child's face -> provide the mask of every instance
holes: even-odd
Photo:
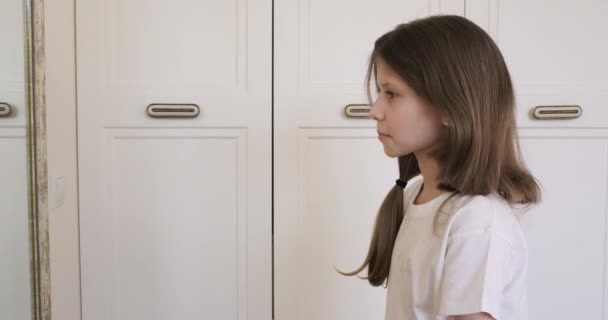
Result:
[[[403,79],[390,68],[379,56],[376,60],[376,79],[379,89],[378,97],[371,107],[370,114],[377,122],[377,128],[380,140],[383,144],[386,155],[390,157],[397,157],[413,153],[425,153],[434,147],[438,141],[442,127],[442,118],[437,110],[425,100],[416,95]]]

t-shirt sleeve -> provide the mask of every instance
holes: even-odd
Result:
[[[439,296],[439,313],[446,316],[472,314],[483,312],[487,312],[496,319],[501,319],[501,302],[503,298],[503,290],[510,279],[511,269],[510,265],[513,251],[508,241],[490,229],[486,229],[475,232],[452,236],[448,241]]]

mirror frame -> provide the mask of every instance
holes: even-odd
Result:
[[[28,184],[30,247],[31,308],[32,320],[51,320],[51,299],[49,249],[48,199],[46,137],[45,95],[44,24],[44,0],[24,0],[25,54],[25,64],[27,124],[28,175],[29,179]]]

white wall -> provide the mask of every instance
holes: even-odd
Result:
[[[79,247],[77,197],[77,166],[75,82],[74,4],[74,0],[56,0],[45,7],[46,83],[49,186],[49,200],[51,296],[52,319],[67,320],[80,320]]]

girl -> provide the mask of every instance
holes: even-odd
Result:
[[[521,158],[516,133],[513,86],[504,59],[491,37],[475,24],[460,16],[433,16],[399,25],[376,40],[367,75],[368,96],[372,99],[369,89],[370,77],[374,75],[378,95],[369,113],[376,120],[378,134],[387,156],[398,158],[400,176],[382,204],[376,219],[369,251],[363,265],[354,272],[340,274],[353,276],[368,266],[368,281],[375,287],[387,283],[386,320],[484,319],[527,320],[527,245],[518,219],[519,211],[539,202],[541,189]]]

